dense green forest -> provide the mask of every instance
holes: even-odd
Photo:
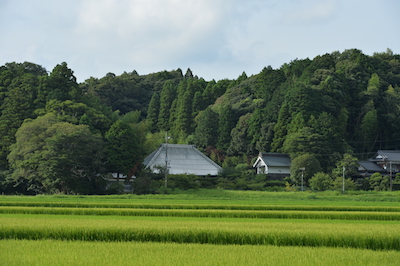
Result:
[[[0,67],[0,190],[4,193],[106,193],[103,176],[111,172],[132,176],[144,171],[141,163],[146,156],[162,142],[167,131],[173,143],[194,144],[216,162],[225,167],[240,166],[245,169],[260,151],[290,153],[294,164],[298,160],[307,160],[319,165],[314,172],[334,173],[339,164],[351,156],[351,160],[368,158],[379,149],[400,149],[400,56],[389,50],[369,56],[356,49],[351,49],[318,56],[313,59],[297,59],[283,65],[278,69],[267,66],[258,75],[248,76],[244,73],[234,80],[207,81],[194,75],[189,68],[184,75],[181,69],[141,75],[134,71],[116,75],[110,72],[100,79],[92,77],[79,84],[66,63],[59,64],[50,72],[35,63],[8,63]]]

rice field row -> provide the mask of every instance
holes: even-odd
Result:
[[[99,266],[104,265],[163,265],[167,266],[192,265],[200,265],[204,266],[215,265],[297,265],[301,266],[320,265],[340,266],[345,265],[360,266],[397,265],[400,260],[400,252],[394,251],[377,251],[348,248],[334,248],[288,247],[237,245],[208,245],[196,244],[121,242],[96,242],[44,240],[40,241],[18,240],[0,240],[0,260],[2,264],[10,266],[31,265],[69,265]]]
[[[400,206],[332,206],[298,205],[243,205],[235,204],[237,205],[229,204],[171,204],[141,203],[100,203],[78,202],[42,202],[20,201],[0,201],[0,206],[32,207],[71,208],[110,208],[143,209],[163,209],[206,210],[271,210],[294,211],[298,210],[301,211],[339,211],[343,212],[347,211],[352,212],[352,211],[377,212],[400,212]]]
[[[205,217],[222,218],[249,218],[280,219],[327,219],[350,220],[369,220],[392,221],[400,221],[400,212],[371,212],[349,211],[345,212],[335,211],[259,211],[233,210],[181,209],[138,209],[116,208],[77,208],[29,207],[1,206],[0,213],[7,214],[42,214],[65,215],[90,215],[113,216],[132,216],[187,217],[196,217],[201,218]]]
[[[133,264],[172,265],[260,265],[264,264],[277,265],[376,265],[395,265],[399,261],[396,257],[400,252],[400,206],[394,202],[369,205],[365,202],[357,206],[348,201],[344,201],[339,204],[329,201],[291,201],[279,202],[269,201],[269,197],[276,194],[258,194],[255,202],[245,198],[247,194],[243,192],[239,201],[218,200],[216,196],[212,201],[204,200],[186,201],[176,195],[168,195],[164,197],[176,197],[172,200],[165,199],[148,201],[133,197],[123,199],[94,196],[56,198],[48,196],[38,197],[0,197],[0,261],[10,265],[53,265],[52,260],[69,262],[68,265],[102,265],[107,260],[80,263],[86,255],[73,255],[66,259],[57,255],[48,257],[48,262],[43,263],[43,249],[47,253],[52,251],[45,245],[54,245],[58,250],[53,254],[74,254],[82,250],[95,250],[102,255],[108,253],[100,249],[125,250],[113,261],[105,265],[122,265]],[[17,251],[20,246],[24,247],[14,257],[6,251],[13,247]],[[142,258],[132,251],[136,249],[146,253]],[[168,252],[158,258],[155,254],[172,249],[177,250]],[[30,250],[37,250],[30,258]],[[185,199],[190,199],[191,195],[184,195]],[[273,252],[279,256],[267,255]],[[131,257],[131,252],[137,255]]]
[[[279,219],[273,220],[256,219],[252,222],[234,218],[221,221],[209,218],[204,221],[200,219],[184,220],[180,218],[149,217],[140,219],[133,217],[99,217],[95,219],[91,216],[70,216],[49,215],[45,216],[39,215],[4,215],[0,220],[0,239],[41,240],[50,239],[68,241],[91,241],[120,242],[137,241],[141,242],[188,243],[225,245],[264,245],[287,246],[332,247],[346,247],[379,250],[395,250],[400,251],[400,224],[396,222],[383,222],[379,223],[369,221],[348,223],[342,222],[330,222],[326,221],[322,223],[317,220],[306,221],[290,220],[283,222]]]

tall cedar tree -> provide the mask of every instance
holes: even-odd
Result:
[[[158,93],[156,92],[155,92],[152,97],[150,101],[147,113],[147,119],[151,124],[151,131],[153,132],[157,131],[158,127],[157,128],[158,123],[158,119],[160,108],[160,98]]]
[[[163,86],[163,88],[161,92],[160,101],[158,120],[157,126],[160,131],[166,131],[170,130],[170,115],[172,107],[172,104],[176,96],[176,91],[175,86],[172,81],[166,81]]]
[[[218,114],[209,107],[200,113],[196,120],[196,129],[194,134],[195,138],[195,143],[198,147],[202,148],[206,148],[208,146],[215,146],[217,140],[215,137],[218,132]]]
[[[220,150],[227,150],[230,144],[231,140],[231,131],[235,126],[233,119],[234,115],[233,116],[233,111],[231,105],[226,105],[221,108],[219,116],[218,130],[217,147]]]
[[[132,171],[141,163],[142,157],[141,150],[138,146],[137,137],[133,128],[129,124],[122,121],[123,120],[117,120],[111,127],[107,132],[105,136],[106,141],[107,157],[108,161],[107,166],[108,170],[118,175],[122,174],[128,176],[128,178],[132,178]]]

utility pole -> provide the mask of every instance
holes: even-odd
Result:
[[[301,182],[301,191],[304,191],[304,175],[305,167],[302,167],[298,169],[302,171]]]
[[[342,192],[345,193],[345,166],[343,166],[342,175],[343,182],[342,185]]]
[[[393,187],[392,171],[392,161],[390,161],[390,191],[392,191]]]

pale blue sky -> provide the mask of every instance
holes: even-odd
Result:
[[[207,80],[229,78],[236,78],[244,71],[249,75],[260,73],[263,67],[270,65],[275,69],[294,59],[314,58],[315,56],[347,49],[356,48],[369,55],[391,48],[395,54],[400,54],[400,1],[396,0],[180,0],[72,0],[68,1],[50,0],[0,0],[0,65],[10,62],[21,62],[28,61],[44,66],[49,72],[56,64],[66,61],[80,82],[92,76],[100,78],[110,71],[117,75],[135,70],[140,74],[144,74],[180,68],[185,71],[189,66],[194,74]]]

